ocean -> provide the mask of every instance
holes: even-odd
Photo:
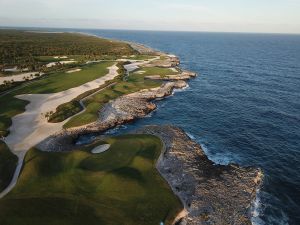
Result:
[[[129,131],[148,124],[172,124],[182,128],[195,140],[199,142],[211,160],[219,164],[238,163],[244,166],[253,166],[262,168],[265,174],[264,183],[258,193],[258,197],[253,209],[253,224],[266,225],[293,225],[300,224],[300,35],[264,34],[218,33],[132,31],[100,30],[72,30],[104,37],[137,42],[179,56],[181,60],[181,67],[198,73],[198,77],[189,82],[189,88],[174,93],[174,96],[158,102],[158,109],[149,116],[127,125],[120,127],[111,132],[120,133]]]

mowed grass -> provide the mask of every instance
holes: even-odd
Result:
[[[36,149],[31,149],[25,157],[24,166],[17,184],[13,191],[0,200],[0,225],[7,225],[80,225],[84,224],[91,225],[98,224],[113,225],[159,225],[161,221],[169,225],[176,215],[182,208],[180,201],[173,193],[168,184],[164,181],[155,167],[156,161],[160,154],[162,148],[162,144],[159,138],[149,135],[125,135],[104,140],[111,145],[109,150],[100,154],[90,154],[91,149],[103,142],[71,152],[58,153],[42,152]]]
[[[12,153],[4,142],[0,141],[0,192],[4,190],[9,184],[13,176],[15,169],[17,165],[18,160],[17,156],[16,156]]]
[[[143,89],[147,89],[157,87],[161,85],[161,82],[157,81],[145,80],[143,75],[131,74],[126,81],[121,79],[114,85],[109,87],[87,99],[84,102],[86,109],[84,112],[70,119],[63,127],[66,128],[76,127],[88,124],[93,122],[98,119],[99,110],[107,103],[111,100],[113,100],[123,95],[129,94]]]
[[[142,73],[141,74],[145,76],[158,75],[162,76],[171,75],[175,75],[179,73],[178,71],[173,71],[173,70],[169,68],[153,67],[146,67],[142,68],[134,72],[134,74],[139,74],[139,71],[145,71]]]
[[[0,136],[3,135],[4,136],[8,134],[7,130],[11,124],[11,118],[16,115],[20,113],[24,112],[26,106],[29,102],[18,99],[13,96],[23,94],[38,94],[53,93],[62,91],[67,90],[71,88],[79,86],[83,84],[101,77],[108,73],[107,67],[112,66],[115,62],[101,62],[99,63],[91,64],[81,67],[82,71],[71,73],[61,72],[52,74],[44,77],[44,78],[35,81],[19,90],[13,92],[6,96],[0,97]]]
[[[54,93],[70,89],[71,88],[79,86],[93,80],[100,78],[108,73],[107,67],[113,66],[114,62],[99,62],[101,63],[96,63],[83,66],[81,71],[76,72],[72,73],[60,72],[52,74],[45,78],[37,81],[17,92],[36,94]]]

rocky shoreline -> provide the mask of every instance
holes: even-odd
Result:
[[[104,106],[99,112],[99,119],[95,122],[84,126],[68,129],[54,135],[50,136],[37,145],[42,151],[68,151],[74,149],[74,141],[78,136],[93,133],[101,133],[120,125],[134,121],[135,119],[142,118],[156,109],[156,104],[152,101],[164,98],[171,95],[174,89],[182,89],[188,85],[185,81],[179,80],[181,81],[168,82],[157,88],[148,89],[122,96],[104,105]]]
[[[249,167],[242,167],[232,164],[225,166],[214,164],[205,154],[200,145],[190,139],[186,133],[179,128],[172,126],[147,126],[138,130],[137,133],[148,134],[154,135],[160,137],[165,146],[160,158],[157,163],[157,168],[170,185],[177,196],[179,196],[184,206],[185,210],[174,224],[181,225],[192,225],[225,224],[244,225],[251,224],[251,206],[256,196],[256,191],[261,184],[263,175],[260,169]]]
[[[181,129],[170,126],[147,126],[137,131],[137,133],[151,134],[160,137],[165,147],[157,163],[157,169],[170,185],[174,192],[181,200],[184,206],[184,210],[178,216],[173,224],[182,225],[194,225],[225,224],[246,225],[251,224],[251,216],[250,211],[251,205],[256,196],[256,191],[262,183],[262,170],[255,168],[245,168],[232,164],[227,166],[215,165],[205,154],[200,145],[190,139]],[[149,79],[162,80],[163,84],[159,87],[155,88],[142,90],[134,93],[122,96],[107,103],[99,112],[99,118],[96,122],[80,127],[65,130],[49,137],[45,140],[38,144],[38,148],[45,151],[69,151],[79,148],[74,143],[77,138],[81,135],[93,133],[102,133],[119,125],[124,124],[145,116],[157,108],[154,101],[171,95],[174,89],[181,89],[187,86],[186,80],[193,78],[197,74],[187,71],[181,71],[181,74],[166,76],[162,78],[159,76],[149,76],[144,78]],[[154,55],[164,56],[162,60],[150,61],[148,66],[155,66],[178,69],[179,60],[176,56],[170,55],[155,51],[142,45],[136,44],[132,47],[141,53],[151,53]]]
[[[67,129],[66,129],[47,138],[37,145],[41,150],[48,151],[66,151],[74,149],[73,142],[78,136],[91,133],[101,133],[120,125],[124,124],[145,116],[157,108],[156,107],[155,100],[159,100],[171,95],[175,89],[182,89],[188,86],[186,81],[192,78],[196,77],[196,73],[188,71],[180,71],[177,75],[169,75],[160,80],[164,81],[160,87],[142,90],[126,95],[120,97],[107,103],[99,112],[98,120],[92,123],[83,126]],[[151,66],[155,66],[163,64],[165,68],[178,68],[179,63],[179,59],[175,56],[157,52],[142,45],[140,52],[146,51],[156,55],[160,55],[165,58],[162,60],[151,60],[143,65],[143,67],[151,65]],[[146,79],[158,80],[156,76],[152,77],[147,77]],[[139,44],[134,47],[138,48]]]

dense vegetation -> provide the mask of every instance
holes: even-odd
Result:
[[[16,156],[12,153],[4,142],[0,141],[0,192],[4,190],[7,187],[11,180],[13,176],[15,169],[17,165],[18,160],[17,156]]]
[[[92,59],[107,56],[114,56],[131,55],[136,53],[129,45],[125,43],[101,39],[97,37],[71,33],[42,33],[22,31],[12,30],[0,30],[0,66],[16,65],[20,67],[34,69],[38,66],[37,62],[44,62],[46,58],[38,58],[42,56],[64,56],[75,55]],[[52,58],[50,62],[54,62]]]
[[[17,184],[13,191],[0,200],[0,225],[6,225],[57,225],[80,225],[85,224],[90,225],[99,224],[114,225],[118,224],[135,225],[159,225],[161,221],[168,225],[182,208],[180,201],[173,193],[166,182],[162,179],[155,167],[156,161],[162,149],[162,144],[158,137],[147,135],[127,135],[104,140],[111,145],[109,150],[100,154],[91,154],[90,150],[104,142],[99,142],[80,150],[69,152],[61,152],[53,153],[40,151],[32,148],[26,155],[23,169]]]

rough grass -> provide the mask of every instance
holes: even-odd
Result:
[[[0,141],[0,192],[4,190],[9,184],[13,176],[15,169],[17,165],[18,160],[17,156],[16,156],[12,153],[4,142]]]
[[[10,95],[8,96],[0,97],[0,137],[3,136],[7,136],[9,132],[8,133],[8,128],[10,127],[12,123],[11,118],[16,115],[23,112],[25,108],[25,106],[29,103],[26,101],[14,98],[12,95]]]
[[[122,58],[124,58],[132,60],[149,60],[154,58],[157,56],[149,55],[134,55],[130,56],[123,57],[122,55]]]
[[[108,73],[107,67],[112,66],[114,62],[101,62],[84,66],[81,71],[73,73],[69,73],[61,72],[52,74],[41,79],[35,81],[31,84],[0,98],[0,135],[4,136],[8,134],[7,130],[11,124],[11,118],[16,115],[25,111],[25,107],[29,102],[12,97],[19,94],[38,94],[51,93],[63,91],[75,87],[79,86],[83,84],[101,77]]]
[[[79,101],[75,100],[68,102],[57,107],[56,112],[49,116],[48,122],[54,123],[58,123],[63,121],[72,116],[78,113],[83,110],[83,109]]]
[[[115,99],[123,95],[136,92],[143,89],[146,89],[160,86],[161,82],[158,81],[144,80],[144,76],[134,74],[129,76],[129,78],[125,81],[120,79],[116,84],[109,87],[87,99],[83,102],[86,107],[86,111],[70,119],[63,127],[66,128],[76,127],[88,124],[93,122],[98,119],[98,113],[101,108],[107,103],[111,100]]]
[[[156,161],[162,149],[162,144],[158,137],[147,135],[126,135],[105,140],[105,142],[111,144],[111,148],[106,152],[99,154],[90,154],[91,149],[100,143],[73,152],[57,153],[42,152],[36,149],[31,149],[26,155],[23,169],[16,187],[6,196],[0,200],[0,225],[41,225],[48,225],[101,224],[114,225],[118,224],[135,225],[158,225],[161,221],[168,225],[182,208],[180,201],[174,194],[155,168]]]

